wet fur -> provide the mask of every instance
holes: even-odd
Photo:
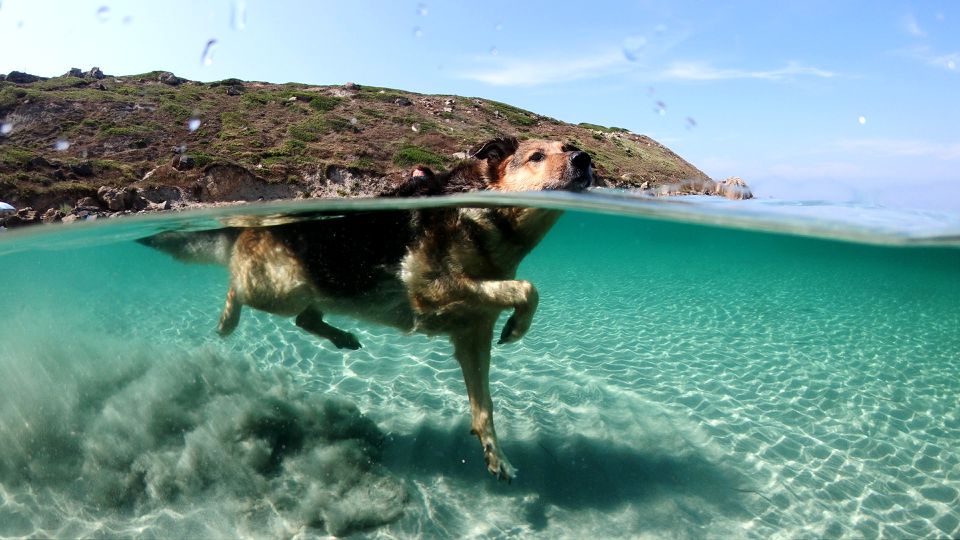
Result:
[[[499,478],[511,480],[515,472],[500,448],[494,427],[488,375],[494,326],[502,310],[513,310],[500,334],[499,343],[515,342],[529,330],[540,296],[531,282],[514,279],[519,262],[537,245],[561,214],[545,208],[488,208],[430,208],[408,211],[353,212],[275,226],[236,228],[206,233],[169,233],[180,237],[160,235],[143,240],[147,244],[169,252],[188,262],[226,262],[231,276],[225,305],[218,329],[221,335],[228,335],[236,328],[244,305],[279,315],[295,317],[297,326],[329,341],[338,348],[357,349],[362,345],[354,335],[325,323],[324,314],[335,313],[412,332],[449,336],[465,379],[472,416],[472,432],[480,439],[488,469]],[[496,139],[474,148],[472,157],[442,175],[420,166],[391,194],[399,196],[426,195],[478,190],[519,191],[552,189],[581,190],[593,181],[589,155],[557,142]]]

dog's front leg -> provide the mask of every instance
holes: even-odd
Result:
[[[502,329],[498,344],[510,343],[518,340],[526,334],[530,327],[539,302],[539,294],[534,285],[528,281],[522,280],[485,280],[474,282],[473,291],[482,302],[501,308],[513,308],[514,310]]]
[[[471,409],[472,423],[471,433],[475,434],[480,440],[488,470],[500,479],[511,481],[514,476],[515,471],[500,449],[493,422],[493,407],[489,387],[489,369],[494,320],[489,320],[451,335],[455,356],[461,367],[466,385]]]

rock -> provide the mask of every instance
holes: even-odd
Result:
[[[640,189],[642,190],[646,190],[650,189],[650,185],[649,181],[645,181],[640,185]]]
[[[733,176],[716,183],[715,189],[715,193],[732,200],[744,200],[753,198],[752,192],[744,180],[739,177]]]
[[[350,91],[356,91],[360,89],[360,85],[357,84],[352,82],[348,82],[342,86],[344,89]]]
[[[28,84],[44,80],[46,80],[46,78],[17,71],[11,71],[6,77],[6,81],[18,84]]]
[[[48,168],[52,167],[52,164],[42,156],[34,156],[27,160],[25,164],[27,170],[34,170],[44,168]]]
[[[82,78],[84,75],[81,69],[77,68],[70,68],[70,70],[62,76],[67,77],[71,77]]]
[[[195,167],[196,163],[194,158],[185,154],[181,154],[174,157],[171,165],[176,169],[182,171],[191,169]]]
[[[226,93],[231,96],[240,96],[243,92],[243,87],[238,85],[228,86]]]
[[[6,81],[7,76],[4,74],[0,74],[0,82],[2,82]]]
[[[97,199],[93,197],[87,196],[77,200],[74,210],[81,209],[96,210],[100,210],[100,203]]]
[[[168,72],[164,71],[159,73],[158,78],[159,82],[173,86],[178,86],[186,80],[176,76],[172,72]]]
[[[405,97],[401,97],[403,96],[397,98],[393,101],[395,105],[402,106],[409,106],[413,105],[412,101]]]
[[[93,167],[91,162],[87,161],[82,162],[70,165],[71,172],[80,176],[92,176],[94,173]]]
[[[41,218],[41,222],[49,224],[50,223],[60,222],[64,216],[64,212],[54,208],[50,208],[46,210]]]
[[[99,80],[105,78],[105,74],[101,71],[99,67],[93,67],[83,76],[86,78],[90,78]]]
[[[453,157],[457,159],[467,159],[469,156],[467,152],[461,152],[456,152],[452,154],[452,158]]]
[[[40,217],[38,212],[29,207],[21,209],[14,214],[3,219],[0,225],[11,228],[14,227],[39,223]]]
[[[300,192],[296,186],[282,183],[272,183],[258,177],[243,167],[230,164],[211,164],[204,170],[205,176],[198,180],[194,188],[194,194],[200,202],[235,201],[248,201],[282,199],[292,199],[297,197]]]
[[[116,212],[126,210],[133,208],[138,198],[137,192],[135,188],[128,187],[118,188],[112,188],[105,186],[101,186],[98,190],[97,195],[98,199],[110,210]]]
[[[163,204],[170,205],[175,202],[179,202],[183,200],[183,195],[180,189],[172,186],[153,186],[151,187],[141,188],[138,194],[152,204]]]
[[[0,201],[0,217],[5,217],[16,213],[16,209],[11,205],[7,203]]]

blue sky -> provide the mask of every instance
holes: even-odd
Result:
[[[205,81],[233,77],[249,80],[335,84],[347,82],[496,99],[569,122],[587,122],[624,127],[654,137],[715,178],[741,175],[760,197],[854,201],[896,207],[960,211],[960,2],[829,1],[731,2],[466,2],[412,1],[289,2],[264,0],[166,1],[0,0],[0,72],[18,70],[50,76],[95,65],[116,76],[164,68],[187,78]],[[217,40],[206,60],[202,54],[209,40]]]

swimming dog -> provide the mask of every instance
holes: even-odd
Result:
[[[342,212],[312,220],[269,226],[229,228],[197,233],[162,233],[141,241],[188,262],[220,262],[229,268],[229,284],[218,332],[228,336],[238,325],[242,305],[279,315],[294,317],[296,325],[344,350],[362,347],[355,335],[324,322],[325,313],[341,314],[411,332],[448,336],[465,380],[472,418],[471,433],[479,437],[488,471],[509,482],[516,473],[500,448],[495,429],[488,377],[495,323],[501,311],[513,309],[499,336],[499,344],[515,342],[528,332],[540,298],[533,283],[515,278],[520,261],[540,242],[562,213],[554,209],[503,207],[471,208],[440,207],[403,210]],[[572,146],[553,141],[498,138],[475,147],[468,158],[448,172],[437,174],[425,167],[416,167],[406,182],[395,189],[392,195],[429,195],[481,189],[506,192],[550,190],[582,191],[594,181],[590,155]]]

